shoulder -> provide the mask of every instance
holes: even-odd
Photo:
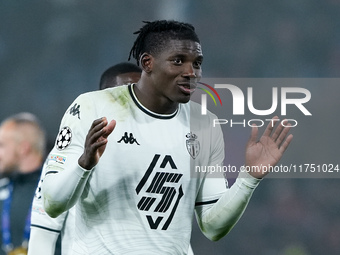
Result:
[[[78,98],[88,97],[92,98],[110,96],[114,96],[128,93],[128,85],[124,85],[120,86],[108,88],[101,90],[97,90],[85,92],[79,95]]]
[[[115,87],[102,90],[92,91],[81,94],[75,99],[73,103],[69,106],[68,111],[77,110],[88,110],[99,107],[100,108],[105,106],[108,104],[112,105],[115,104],[123,104],[131,98],[129,94],[127,86],[118,86],[120,87]]]
[[[80,94],[77,98],[78,99],[92,99],[94,100],[99,98],[100,100],[107,98],[116,97],[122,95],[128,94],[128,91],[127,86],[123,85],[123,86],[114,87],[101,90],[99,90],[91,91]]]

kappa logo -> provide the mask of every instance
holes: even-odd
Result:
[[[200,144],[198,140],[195,139],[197,139],[197,135],[191,132],[186,135],[186,136],[188,139],[186,141],[186,146],[189,153],[194,160],[198,155],[200,151]]]
[[[118,141],[116,142],[121,143],[122,141],[126,144],[132,144],[137,143],[135,144],[140,145],[135,138],[134,138],[132,133],[131,132],[128,136],[128,132],[125,132],[121,139]]]
[[[79,106],[76,102],[70,109],[69,113],[74,116],[77,115],[79,120],[80,118],[80,104]]]
[[[161,230],[167,230],[175,214],[180,201],[184,194],[182,184],[179,183],[183,175],[182,173],[167,172],[171,169],[176,170],[177,168],[171,156],[166,154],[162,160],[160,155],[156,153],[143,177],[135,189],[137,194],[142,196],[138,203],[137,208],[141,211],[145,212],[145,215],[151,229],[157,229],[160,225],[162,226]],[[144,188],[147,182],[147,181],[152,178],[151,184]],[[170,169],[166,172],[163,172],[165,168]],[[158,169],[160,170],[153,174],[153,172]],[[159,166],[157,162],[161,162]]]

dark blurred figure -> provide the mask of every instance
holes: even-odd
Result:
[[[100,89],[105,89],[111,87],[119,86],[125,84],[125,85],[133,83],[137,83],[140,78],[142,72],[141,68],[134,64],[128,62],[124,62],[115,65],[107,69],[102,75],[100,81]]]
[[[36,116],[30,113],[20,113],[6,119],[1,123],[0,130],[0,172],[1,176],[0,185],[0,211],[2,220],[0,222],[1,236],[0,243],[2,248],[0,251],[0,255],[11,254],[26,254],[30,231],[30,221],[31,205],[34,194],[40,175],[44,157],[45,157],[45,132]]]

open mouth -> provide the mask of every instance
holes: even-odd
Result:
[[[191,94],[195,91],[196,87],[196,84],[192,83],[179,83],[178,85],[181,91],[186,94]]]

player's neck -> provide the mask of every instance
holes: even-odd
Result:
[[[170,100],[164,97],[160,97],[154,94],[154,90],[148,88],[150,88],[151,87],[146,85],[141,82],[139,82],[133,86],[133,89],[136,96],[138,100],[144,107],[153,112],[159,114],[171,114],[175,112],[178,108],[178,103],[170,101]]]

